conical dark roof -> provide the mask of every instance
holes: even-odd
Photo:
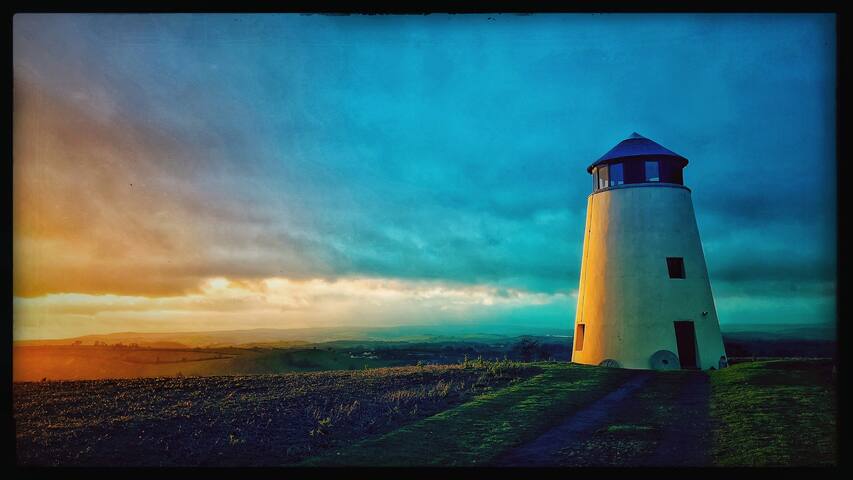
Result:
[[[655,156],[668,156],[677,158],[682,160],[685,166],[688,160],[655,142],[635,132],[618,144],[588,167],[587,171],[591,171],[593,167],[601,163],[620,158],[629,157],[654,155]]]

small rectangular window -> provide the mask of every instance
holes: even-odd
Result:
[[[608,165],[603,165],[598,167],[599,175],[599,188],[607,188],[609,185]]]
[[[659,167],[658,161],[645,161],[645,182],[660,182]]]
[[[585,326],[584,324],[579,324],[576,326],[575,345],[575,351],[581,351],[583,347],[584,336]]]
[[[599,187],[598,170],[599,169],[595,168],[592,175],[593,179],[593,191],[598,190]]]
[[[666,258],[669,275],[670,278],[678,278],[682,279],[685,278],[685,273],[684,266],[683,257],[668,257]]]
[[[609,171],[610,177],[610,186],[620,185],[624,184],[623,165],[620,163],[615,163],[610,165]]]

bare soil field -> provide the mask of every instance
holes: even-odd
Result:
[[[12,386],[18,463],[22,465],[103,466],[213,466],[290,465],[334,447],[377,436],[465,402],[479,394],[489,392],[531,377],[541,369],[512,362],[474,362],[463,365],[421,366],[293,374],[215,377],[151,378],[83,381],[18,382]]]

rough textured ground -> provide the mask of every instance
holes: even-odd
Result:
[[[571,466],[705,466],[709,464],[708,452],[710,447],[708,424],[709,375],[705,372],[689,371],[673,371],[669,372],[648,372],[647,380],[618,403],[607,405],[606,422],[600,423],[575,441],[554,442],[561,449],[553,456],[550,465]]]
[[[583,444],[595,430],[610,425],[617,410],[633,408],[630,404],[634,402],[633,394],[649,380],[652,374],[637,374],[602,398],[585,408],[572,414],[568,419],[552,428],[532,441],[508,451],[493,463],[503,466],[550,466],[563,463],[566,457],[565,448],[576,445]]]
[[[532,441],[551,428],[615,390],[635,375],[636,371],[555,362],[540,363],[542,372],[525,381],[479,397],[458,407],[440,413],[377,438],[365,440],[348,448],[335,448],[326,453],[306,460],[305,465],[422,466],[465,466],[492,465],[501,454],[509,449]]]
[[[181,465],[452,466],[475,465],[619,466],[661,466],[748,465],[801,466],[837,464],[836,377],[832,360],[789,359],[740,363],[716,372],[681,371],[651,372],[548,362],[530,364],[476,362],[466,366],[414,367],[269,376],[39,383],[13,385],[19,461],[28,465]]]
[[[707,372],[687,371],[649,372],[555,363],[542,365],[543,372],[527,380],[386,434],[306,460],[305,465],[461,466],[466,465],[541,466],[644,466],[771,465],[804,466],[837,464],[835,382],[831,360],[784,360],[778,361],[745,362],[720,371]]]
[[[656,445],[654,452],[638,463],[642,465],[655,466],[703,466],[710,465],[711,433],[709,412],[710,388],[710,375],[703,372],[679,372],[672,377],[677,378],[677,387],[670,390],[674,393],[674,401],[667,409],[658,404],[657,415],[651,417],[663,422],[658,428],[663,436]]]
[[[838,465],[837,396],[837,379],[836,370],[831,360],[799,359],[785,359],[760,362],[746,362],[714,373],[711,377],[710,411],[712,420],[713,446],[710,453],[715,464],[726,466],[821,466]]]
[[[499,362],[470,366],[427,366],[265,376],[174,378],[64,382],[15,383],[13,387],[18,463],[25,465],[85,465],[89,466],[184,465],[218,466],[237,465],[287,465],[333,447],[389,431],[464,402],[477,395],[532,375],[537,369]]]

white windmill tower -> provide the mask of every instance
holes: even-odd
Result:
[[[588,200],[572,359],[576,363],[614,366],[634,369],[723,368],[727,362],[689,189],[683,183],[682,169],[688,164],[687,159],[634,132],[586,169],[593,176],[593,191]]]

